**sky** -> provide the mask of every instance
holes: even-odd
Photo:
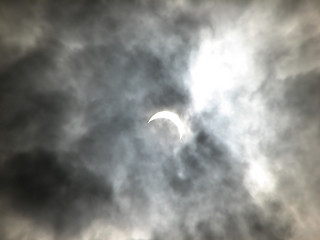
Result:
[[[2,240],[220,240],[317,240],[320,235],[320,156],[320,26],[320,4],[315,0],[262,1],[258,0],[117,0],[34,0],[30,1],[2,0],[0,6],[0,233]],[[186,127],[182,139],[172,121],[160,119],[147,123],[151,116],[160,111],[170,111],[178,115]]]

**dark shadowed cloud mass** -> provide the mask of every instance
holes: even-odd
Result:
[[[185,240],[317,240],[320,235],[320,174],[320,62],[320,4],[316,1],[199,0],[135,0],[131,1],[47,0],[22,1],[2,0],[0,7],[0,240],[162,240],[166,239]],[[178,114],[186,126],[186,132],[181,141],[174,125],[166,120],[148,121],[153,114],[163,110],[173,111]]]

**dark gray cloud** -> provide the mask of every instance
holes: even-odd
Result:
[[[264,3],[256,1],[99,1],[60,1],[34,1],[32,5],[19,1],[2,1],[0,5],[0,82],[0,228],[2,239],[184,239],[208,240],[213,239],[316,239],[319,234],[318,205],[319,107],[319,67],[317,61],[319,53],[318,2],[285,1]],[[167,122],[155,121],[147,125],[148,118],[154,113],[165,109],[177,112],[189,127],[186,136],[179,142],[175,127]]]
[[[39,226],[50,227],[60,234],[68,230],[75,234],[84,223],[84,217],[88,221],[96,214],[98,213],[97,204],[113,205],[113,192],[112,188],[102,176],[98,176],[83,167],[79,162],[76,156],[66,155],[68,156],[57,156],[57,153],[39,149],[34,150],[15,154],[1,166],[1,177],[0,181],[1,195],[3,199],[8,202],[13,209],[21,213],[27,217],[31,217]]]

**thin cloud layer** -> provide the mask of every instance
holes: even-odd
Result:
[[[318,37],[319,4],[315,1],[302,2],[296,1],[270,2],[248,1],[98,1],[51,1],[47,0],[28,5],[19,1],[1,1],[0,52],[4,57],[0,61],[0,234],[4,240],[37,239],[139,239],[152,240],[173,239],[190,240],[228,239],[315,240],[319,234],[318,197],[319,94]],[[166,110],[176,112],[188,127],[188,131],[180,142],[175,128],[167,122],[158,120],[148,125],[148,120],[155,112]]]

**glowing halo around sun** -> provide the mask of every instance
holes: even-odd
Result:
[[[161,111],[156,113],[149,119],[148,123],[150,123],[152,121],[159,119],[165,119],[170,121],[177,127],[179,134],[181,140],[185,133],[185,126],[183,122],[182,122],[180,118],[176,113],[169,111]]]

